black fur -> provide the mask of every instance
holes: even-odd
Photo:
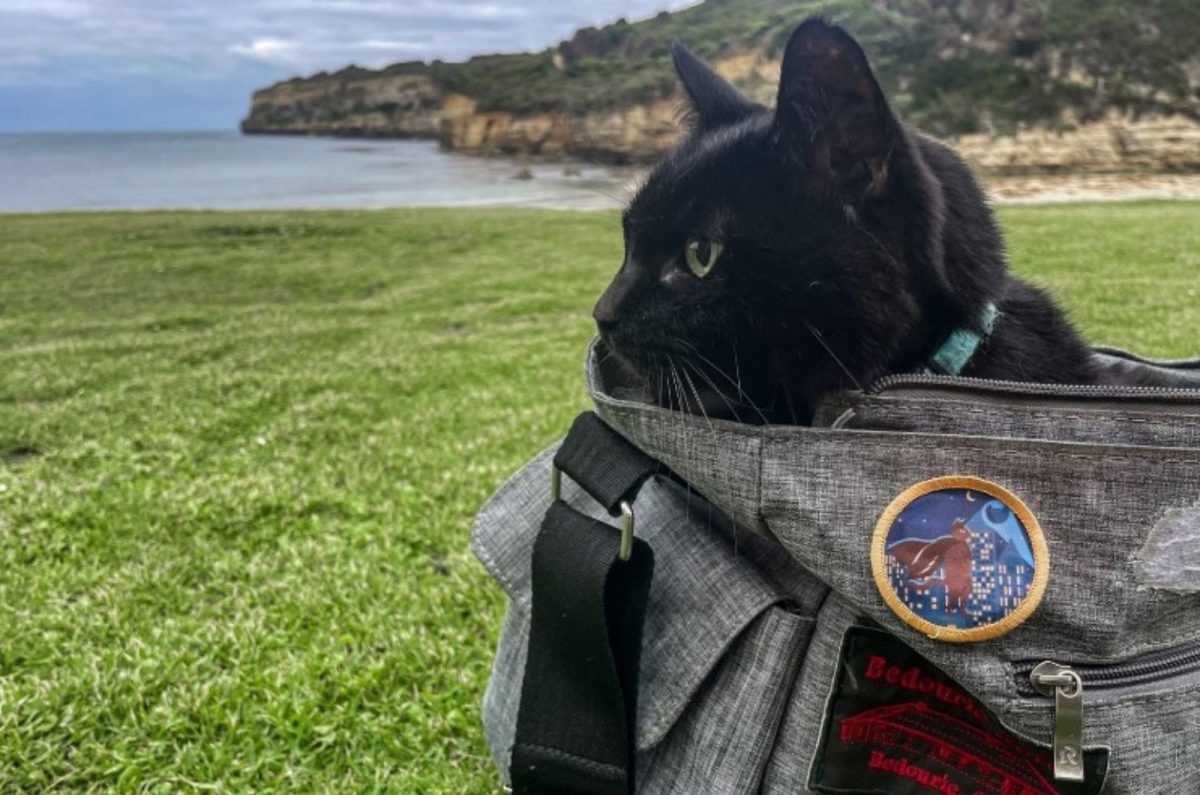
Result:
[[[918,370],[953,328],[976,326],[988,301],[998,304],[1002,317],[963,375],[1040,382],[1086,383],[1098,379],[1087,348],[1056,304],[1040,290],[1009,275],[1000,232],[979,186],[954,152],[904,125],[891,111],[860,47],[843,29],[818,19],[809,19],[794,32],[785,51],[776,111],[750,102],[681,46],[674,49],[676,68],[692,102],[691,130],[685,141],[658,165],[624,214],[626,260],[593,312],[603,338],[616,358],[644,378],[665,405],[762,422],[809,422],[815,403],[830,390],[867,385],[884,375]],[[724,247],[711,272],[699,279],[685,264],[684,247],[695,236],[719,241]]]

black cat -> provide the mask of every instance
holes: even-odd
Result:
[[[892,112],[860,46],[841,27],[809,18],[787,42],[775,111],[751,102],[680,45],[673,50],[676,69],[691,100],[692,118],[688,138],[657,166],[624,214],[625,261],[593,312],[607,349],[645,381],[664,405],[761,422],[808,422],[818,398],[832,390],[866,385],[887,374],[948,369],[977,378],[1088,384],[1104,378],[1090,351],[1049,296],[1007,272],[1003,239],[980,188],[957,154],[903,124]]]

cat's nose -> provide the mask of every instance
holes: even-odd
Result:
[[[593,316],[599,333],[603,336],[610,336],[616,329],[618,325],[618,321],[615,313],[605,306],[605,301],[600,301],[593,310]]]
[[[608,286],[593,309],[593,317],[602,336],[608,337],[616,331],[621,317],[627,315],[627,306],[639,283],[640,276],[638,269],[626,261],[613,280]]]

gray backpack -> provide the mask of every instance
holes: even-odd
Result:
[[[624,396],[593,347],[585,367],[596,415],[584,415],[563,445],[543,452],[508,481],[482,508],[473,531],[472,549],[511,600],[483,704],[484,729],[502,780],[518,792],[758,793],[1200,793],[1200,361],[1155,364],[1105,349],[1096,353],[1116,372],[1148,368],[1173,374],[1178,388],[1049,386],[924,375],[890,377],[866,392],[836,394],[821,406],[812,427],[752,426],[673,412]]]

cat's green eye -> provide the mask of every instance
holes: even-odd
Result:
[[[720,256],[723,247],[719,242],[705,237],[689,238],[685,247],[685,261],[689,270],[698,278],[705,278],[713,268]]]

